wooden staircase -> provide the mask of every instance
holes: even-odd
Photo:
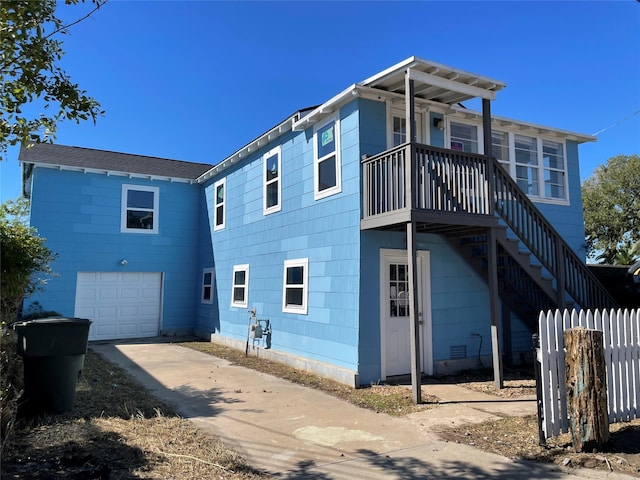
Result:
[[[490,186],[494,198],[493,213],[500,218],[502,226],[493,229],[497,252],[497,263],[499,294],[503,302],[521,317],[534,331],[537,327],[537,318],[540,311],[573,306],[585,309],[608,309],[618,307],[617,303],[599,282],[580,258],[573,251],[518,185],[494,158],[487,158]],[[483,278],[487,279],[488,233],[459,238],[449,237],[449,242],[473,267]]]

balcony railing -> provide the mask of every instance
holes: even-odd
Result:
[[[558,293],[558,304],[563,306],[565,290],[583,308],[608,308],[616,306],[616,302],[600,284],[594,276],[507,172],[491,157],[418,144],[407,143],[363,160],[363,220],[386,214],[417,209],[451,214],[456,213],[469,215],[490,216],[497,214],[555,279]]]
[[[404,144],[374,157],[365,159],[363,163],[364,193],[364,218],[410,208],[453,213],[463,213],[481,215],[493,215],[487,157],[422,145],[415,145],[415,167],[408,172],[406,168],[410,160],[410,144]]]

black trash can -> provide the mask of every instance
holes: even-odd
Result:
[[[61,413],[73,410],[77,381],[83,369],[85,356],[87,349],[90,320],[77,318],[52,317],[48,318],[15,323],[13,327],[17,333],[18,340],[17,351],[23,357],[24,367],[24,392],[20,402],[19,414],[30,415],[41,413]]]

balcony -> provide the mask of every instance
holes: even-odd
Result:
[[[424,145],[407,143],[372,157],[363,159],[363,212],[361,229],[385,229],[402,228],[406,222],[416,221],[419,231],[435,233],[451,233],[457,231],[472,231],[498,225],[498,219],[494,214],[492,171],[494,165],[489,157]],[[407,168],[411,161],[412,147],[414,153],[412,169]]]

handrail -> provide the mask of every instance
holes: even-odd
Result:
[[[556,289],[563,297],[565,290],[583,309],[594,308],[617,308],[617,303],[601,285],[595,276],[533,203],[495,158],[491,158],[494,172],[495,211],[506,223],[531,252],[557,281]],[[559,306],[564,307],[565,298],[558,298]]]
[[[417,144],[406,143],[374,156],[363,159],[363,219],[381,214],[410,208],[455,213],[465,213],[486,216],[498,215],[556,280],[557,302],[561,308],[566,304],[565,291],[582,308],[613,308],[618,304],[602,286],[588,268],[495,158],[482,155]],[[410,155],[410,147],[415,149],[415,163],[411,168],[416,187],[413,191],[405,185],[405,168]]]

